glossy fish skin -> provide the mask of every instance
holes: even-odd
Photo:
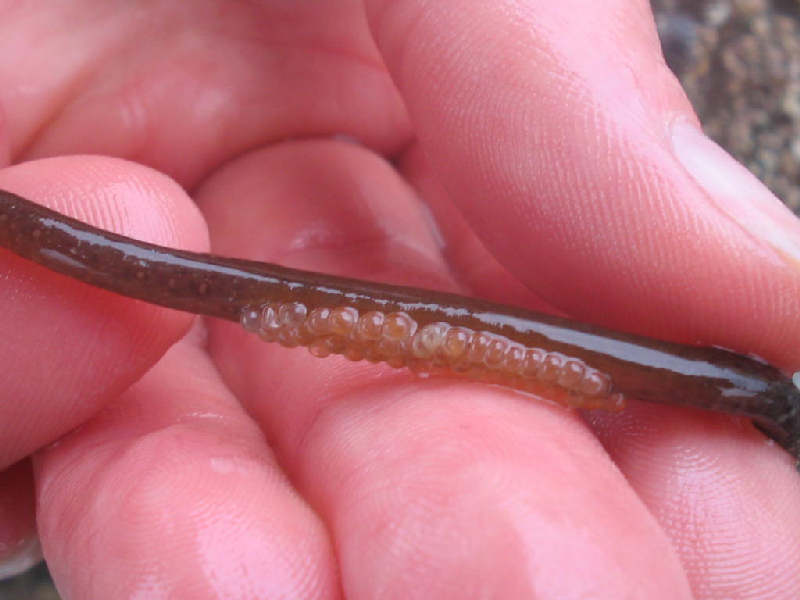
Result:
[[[763,362],[720,349],[687,346],[609,330],[519,308],[442,292],[363,281],[282,267],[278,265],[170,249],[134,240],[90,226],[34,203],[15,194],[0,190],[0,246],[60,273],[113,292],[171,308],[240,322],[244,310],[270,303],[301,303],[310,311],[320,307],[354,307],[358,312],[405,313],[421,328],[434,322],[496,335],[527,348],[536,348],[577,360],[611,378],[611,392],[650,402],[681,405],[751,417],[756,425],[785,448],[800,462],[800,392],[789,377]]]

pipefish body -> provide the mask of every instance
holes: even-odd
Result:
[[[353,360],[364,359],[425,372],[442,371],[455,376],[469,377],[548,397],[574,407],[619,410],[627,397],[658,403],[682,405],[747,417],[800,461],[800,391],[790,378],[764,362],[719,349],[687,346],[614,331],[537,312],[448,293],[370,282],[283,267],[278,265],[166,248],[98,229],[0,189],[0,246],[57,272],[116,293],[174,309],[235,321],[265,340],[289,346],[305,346],[318,358],[339,353]]]

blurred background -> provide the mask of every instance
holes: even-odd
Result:
[[[797,214],[800,210],[800,0],[651,0],[667,63],[680,79],[708,134],[742,162]]]
[[[796,214],[800,214],[800,0],[651,0],[667,62],[680,79],[708,134],[735,156],[772,189]],[[0,583],[0,600],[57,600],[59,596],[53,587],[45,566],[41,565],[27,573]]]

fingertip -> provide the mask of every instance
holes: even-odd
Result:
[[[163,595],[184,598],[270,598],[274,597],[325,598],[335,597],[336,572],[326,528],[298,495],[280,469],[259,430],[225,386],[203,348],[193,340],[183,339],[114,403],[60,443],[36,455],[36,471],[41,537],[48,563],[60,590],[70,597],[96,598]]]
[[[772,192],[741,164],[711,139],[695,124],[684,119],[675,119],[670,128],[672,147],[678,160],[706,195],[707,201],[725,217],[729,218],[748,235],[761,242],[765,248],[770,249],[790,267],[800,274],[800,221]]]
[[[191,322],[191,316],[123,298],[67,278],[3,251],[3,293],[0,299],[1,360],[6,372],[0,423],[0,464],[10,464],[74,427],[131,384],[183,334]],[[151,169],[116,159],[74,156],[34,161],[10,167],[0,172],[0,186],[100,227],[160,244],[196,249],[207,248],[207,232],[199,212],[180,187]]]
[[[21,163],[7,168],[0,173],[0,186],[30,198],[53,209],[98,227],[151,243],[190,250],[202,251],[208,248],[208,237],[204,221],[195,204],[178,184],[164,174],[145,166],[121,159],[87,155],[49,158]]]

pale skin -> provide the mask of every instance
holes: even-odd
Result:
[[[78,1],[45,10],[35,3],[0,2],[0,186],[99,226],[163,245],[276,262],[303,268],[474,294],[681,342],[700,342],[758,355],[789,371],[800,367],[798,299],[800,292],[799,228],[795,218],[740,168],[712,151],[715,177],[700,179],[686,170],[686,144],[695,118],[679,86],[663,64],[647,2],[506,2],[450,4],[394,0],[390,2],[270,3],[157,2],[139,7]],[[261,342],[233,324],[200,320],[86,287],[2,252],[0,256],[0,362],[4,367],[0,417],[0,552],[37,532],[59,588],[66,598],[170,597],[437,598],[501,597],[795,598],[800,592],[800,480],[789,456],[743,420],[634,402],[622,415],[582,415],[487,386],[440,379],[420,380],[407,373],[335,358],[322,360]]]

